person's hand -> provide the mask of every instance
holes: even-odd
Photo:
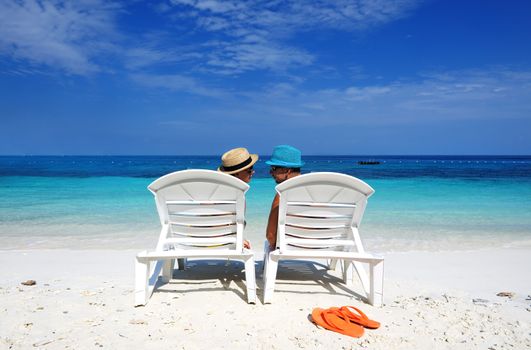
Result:
[[[276,248],[276,244],[272,244],[274,245],[270,245],[269,248],[270,251],[274,251]]]
[[[247,249],[251,249],[251,245],[249,241],[248,240],[244,240],[243,243],[243,247]]]

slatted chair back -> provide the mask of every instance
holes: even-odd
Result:
[[[154,194],[162,229],[157,246],[158,251],[167,250],[173,247],[180,249],[214,249],[242,251],[245,203],[245,194],[249,187],[246,183],[230,175],[210,170],[185,170],[168,174],[156,180],[147,187]]]
[[[342,174],[327,172],[322,172],[297,176],[278,185],[276,189],[280,196],[279,217],[277,237],[277,245],[282,255],[291,251],[311,250],[340,251],[355,251],[363,253],[364,249],[358,231],[368,199],[375,192],[368,184],[354,177]]]

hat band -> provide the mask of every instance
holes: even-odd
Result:
[[[252,162],[252,158],[250,156],[248,159],[241,163],[233,166],[225,167],[227,166],[222,166],[222,170],[225,171],[233,171],[246,166]]]

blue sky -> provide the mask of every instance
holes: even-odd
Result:
[[[0,0],[0,154],[220,154],[232,147],[245,146],[255,153],[268,154],[275,145],[289,143],[310,154],[531,154],[531,1],[423,1],[407,0],[265,1],[203,0],[127,1],[80,0],[70,1]]]

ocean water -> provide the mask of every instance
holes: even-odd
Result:
[[[306,162],[303,173],[319,171],[335,171],[353,175],[369,183],[376,191],[370,199],[360,232],[366,249],[379,252],[395,251],[477,249],[496,246],[531,246],[531,157],[383,156],[312,156],[303,158]],[[191,168],[214,169],[219,165],[219,157],[168,157],[141,156],[105,157],[29,157],[0,157],[0,229],[1,249],[71,248],[76,249],[143,249],[155,247],[160,227],[152,195],[146,188],[154,179],[169,172]],[[264,156],[255,166],[256,171],[247,196],[247,226],[245,234],[257,250],[261,250],[270,203],[274,195],[274,181],[270,178]],[[379,161],[378,165],[359,165],[358,161]]]

